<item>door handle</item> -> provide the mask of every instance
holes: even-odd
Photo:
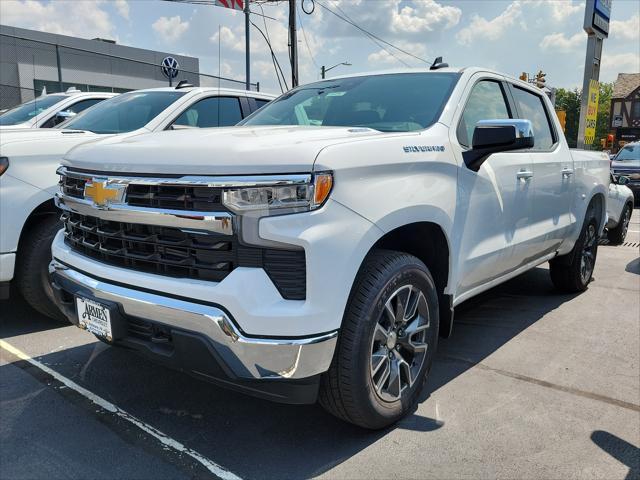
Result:
[[[566,167],[562,170],[562,174],[563,178],[569,178],[574,172],[574,170]]]
[[[517,172],[517,178],[522,181],[528,181],[532,176],[533,178],[533,172],[526,170],[521,170]]]

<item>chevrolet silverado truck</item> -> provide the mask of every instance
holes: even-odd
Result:
[[[76,147],[62,161],[57,205],[62,208],[65,226],[53,240],[50,275],[58,303],[71,322],[113,345],[125,347],[204,379],[271,400],[293,403],[319,403],[339,418],[370,429],[386,427],[414,409],[432,364],[439,337],[451,334],[456,305],[540,264],[550,262],[551,281],[562,291],[579,292],[588,288],[596,260],[598,240],[606,223],[606,200],[609,184],[609,161],[606,154],[569,150],[549,99],[538,89],[508,76],[478,68],[452,69],[435,65],[430,69],[363,74],[322,81],[290,90],[234,127],[211,130],[164,132]]]
[[[159,88],[126,93],[101,103],[68,120],[58,128],[0,131],[0,298],[8,298],[12,281],[30,305],[44,315],[55,318],[65,318],[56,306],[48,277],[48,266],[51,259],[51,242],[55,233],[61,228],[60,214],[55,208],[53,198],[58,182],[56,171],[62,157],[67,151],[78,145],[108,138],[126,138],[154,131],[234,125],[274,97],[267,94],[226,89],[194,87],[183,82],[174,88]]]

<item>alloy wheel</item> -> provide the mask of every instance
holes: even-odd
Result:
[[[597,244],[597,234],[595,225],[591,222],[587,228],[584,246],[583,247],[580,263],[580,274],[583,284],[587,284],[590,279],[594,269]]]
[[[415,285],[406,285],[395,291],[386,302],[385,307],[376,324],[371,344],[370,375],[376,393],[383,401],[392,402],[400,399],[404,391],[412,386],[418,378],[426,357],[428,348],[427,337],[430,324],[428,305],[425,295]]]

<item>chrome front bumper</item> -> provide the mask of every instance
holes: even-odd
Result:
[[[116,305],[125,318],[132,317],[172,327],[205,337],[232,375],[240,380],[304,379],[324,372],[329,369],[336,345],[338,332],[334,331],[309,338],[292,339],[280,338],[254,338],[243,335],[225,311],[221,308],[113,284],[89,276],[54,259],[48,268],[55,286],[72,295],[80,294]]]

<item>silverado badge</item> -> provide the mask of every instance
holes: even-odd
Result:
[[[97,179],[95,178],[86,182],[84,189],[84,198],[90,200],[98,207],[106,207],[111,203],[121,203],[124,198],[124,194],[127,186],[118,184],[110,184],[105,180]]]

